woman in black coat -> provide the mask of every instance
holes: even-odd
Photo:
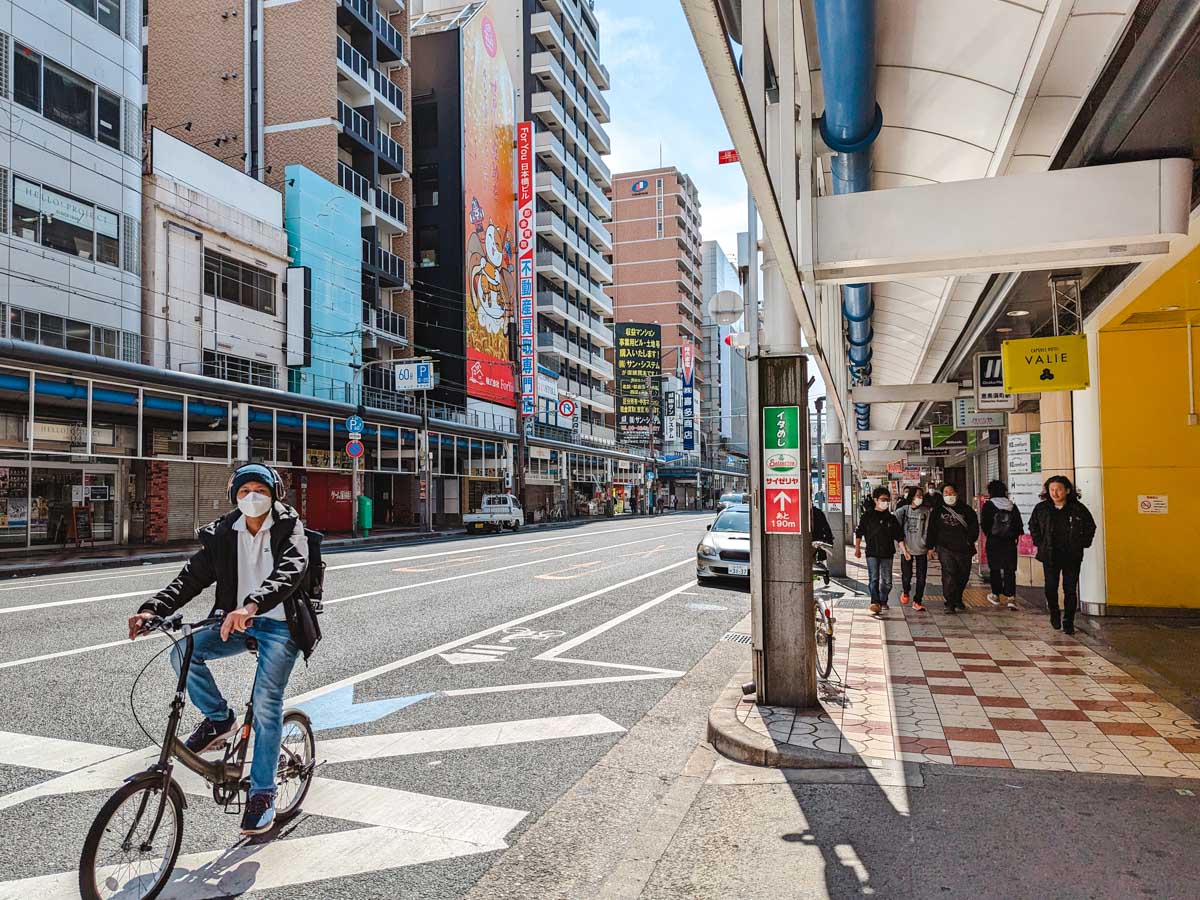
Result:
[[[1045,579],[1045,594],[1052,626],[1068,634],[1074,634],[1074,620],[1078,605],[1078,582],[1084,551],[1091,546],[1096,532],[1096,524],[1090,512],[1080,501],[1070,480],[1064,476],[1053,476],[1045,482],[1042,501],[1035,507],[1029,522],[1030,534],[1037,548],[1037,559],[1042,562]],[[1060,614],[1057,589],[1061,577],[1063,594],[1063,608]]]
[[[991,590],[987,598],[992,605],[998,606],[1005,602],[1010,610],[1018,610],[1015,598],[1015,584],[1017,560],[1017,541],[1025,531],[1020,511],[1008,497],[1008,488],[1002,481],[992,480],[987,487],[989,498],[983,505],[981,511],[981,530],[984,535],[987,560],[990,571]]]

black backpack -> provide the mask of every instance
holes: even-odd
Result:
[[[297,640],[306,663],[322,638],[322,632],[318,619],[323,612],[324,575],[326,566],[321,556],[322,533],[305,528],[305,535],[308,545],[308,561],[306,571],[298,588],[284,603],[285,614],[290,625],[295,627]]]
[[[1002,509],[996,508],[993,517],[989,536],[1000,538],[1009,539],[1013,537],[1016,532],[1016,526],[1017,518],[1015,509]]]

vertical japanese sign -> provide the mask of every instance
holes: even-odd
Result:
[[[769,406],[763,408],[762,447],[762,464],[764,495],[765,532],[777,534],[801,534],[800,517],[801,481],[809,475],[801,465],[800,438],[800,411],[798,406]]]
[[[617,425],[622,439],[637,443],[646,443],[652,434],[657,437],[661,436],[661,410],[658,398],[660,389],[662,347],[661,328],[658,324],[616,323],[614,331],[617,390]]]
[[[830,511],[841,511],[843,504],[843,494],[842,463],[826,463],[826,500]]]
[[[521,414],[526,416],[536,415],[538,378],[536,369],[535,324],[535,219],[533,129],[531,121],[517,124],[518,207],[517,228],[518,242],[518,297],[519,309],[518,326],[521,391]]]
[[[514,312],[516,289],[513,228],[514,144],[515,101],[512,82],[493,19],[486,12],[470,20],[461,32],[463,101],[465,270],[466,308],[467,395],[511,407],[516,404],[516,389],[509,344],[509,325]]]
[[[695,419],[694,396],[694,348],[690,343],[681,345],[680,352],[683,372],[682,389],[683,447],[685,451],[695,450]]]

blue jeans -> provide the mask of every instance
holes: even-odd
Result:
[[[258,663],[251,699],[254,709],[255,744],[250,774],[250,792],[274,795],[283,724],[283,695],[300,650],[291,639],[286,621],[258,617],[254,619],[245,633],[232,633],[224,643],[218,629],[207,629],[194,636],[194,648],[187,681],[188,696],[204,716],[212,721],[224,721],[232,711],[219,689],[207,664],[211,660],[228,657],[247,651],[246,638],[253,637],[258,642]],[[182,643],[171,652],[172,664],[178,674],[181,665]]]
[[[887,604],[889,595],[892,589],[892,570],[894,557],[875,557],[867,556],[869,590],[872,604]]]

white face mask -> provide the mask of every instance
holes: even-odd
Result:
[[[912,501],[912,505],[914,508],[922,505],[923,499],[922,497],[914,497]]]
[[[251,492],[238,499],[237,505],[240,511],[248,517],[258,517],[264,515],[271,509],[272,501],[269,495]]]
[[[948,495],[944,495],[944,500],[946,504],[952,506],[956,504],[957,500],[957,495]]]

